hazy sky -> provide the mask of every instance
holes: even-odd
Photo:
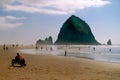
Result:
[[[5,44],[3,43],[10,44],[14,43],[23,44],[35,44],[35,42],[39,39],[43,39],[49,36],[52,36],[54,41],[58,38],[57,37],[59,31],[63,24],[66,20],[68,18],[72,15],[75,15],[86,21],[89,25],[97,41],[101,43],[105,43],[109,40],[107,39],[111,39],[112,43],[115,44],[120,44],[120,0],[0,0],[0,44]]]

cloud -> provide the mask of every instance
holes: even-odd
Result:
[[[27,19],[24,17],[20,17],[8,16],[3,17],[6,19],[12,20],[16,20]]]
[[[112,3],[107,0],[9,0],[9,4],[7,1],[8,0],[3,1],[4,3],[3,8],[7,11],[22,11],[30,13],[39,13],[54,14],[68,14],[76,12],[76,10],[81,10],[92,7],[101,7],[108,4],[110,4]]]
[[[6,29],[11,28],[15,28],[23,25],[23,23],[14,23],[10,21],[13,21],[24,19],[27,19],[25,17],[21,17],[7,16],[2,17],[4,16],[0,16],[0,29]]]
[[[10,4],[15,2],[17,0],[1,0],[0,3],[0,7],[2,7],[6,4]]]

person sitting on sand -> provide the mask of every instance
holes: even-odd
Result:
[[[22,56],[18,55],[20,54],[18,52],[17,55],[15,58],[16,61],[19,62],[23,59]]]
[[[22,56],[21,57],[19,53],[17,53],[17,55],[14,60],[13,58],[11,62],[12,66],[16,66],[13,64],[20,64],[22,66],[20,67],[26,66],[25,61],[24,57],[23,59]]]
[[[24,57],[23,59],[22,57],[18,52],[17,55],[15,58],[15,62],[17,62],[17,63],[22,65],[20,66],[26,66],[25,61]],[[12,63],[14,66],[14,61]]]

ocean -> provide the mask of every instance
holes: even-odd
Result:
[[[24,54],[25,52],[25,54],[40,55],[47,55],[60,56],[64,56],[65,54],[65,50],[67,54],[65,55],[68,57],[83,58],[91,59],[99,61],[104,61],[111,62],[120,63],[120,45],[114,45],[110,46],[106,45],[96,45],[98,46],[94,45],[51,45],[53,46],[49,45],[42,45],[44,46],[39,46],[38,49],[34,48],[35,49],[25,49],[19,50],[19,52]]]

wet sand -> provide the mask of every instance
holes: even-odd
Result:
[[[114,63],[103,62],[97,61],[81,58],[73,58],[61,56],[56,56],[42,55],[38,55],[20,54],[25,58],[27,66],[25,67],[12,67],[11,64],[11,60],[16,56],[16,52],[18,52],[18,49],[22,49],[29,48],[31,47],[26,47],[10,48],[6,51],[3,50],[1,46],[0,49],[0,80],[120,80],[120,64]]]

